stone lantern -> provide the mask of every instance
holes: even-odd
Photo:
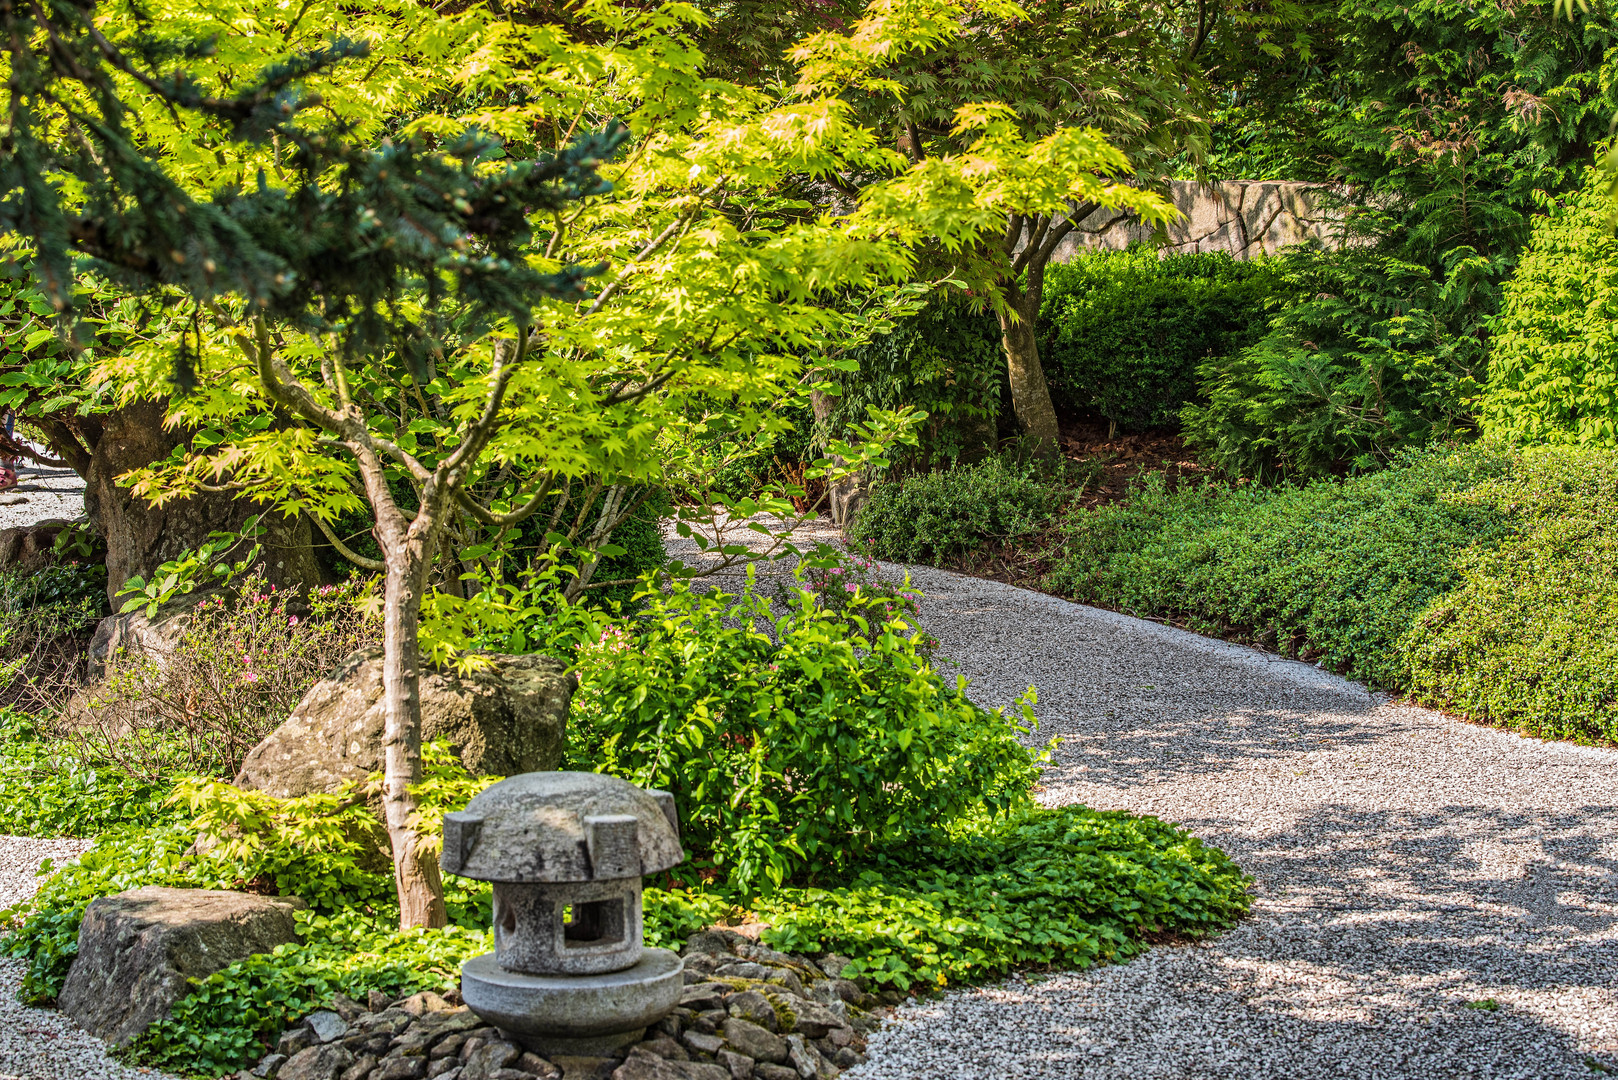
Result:
[[[596,1053],[633,1042],[676,1005],[683,987],[683,962],[673,951],[643,947],[642,876],[670,868],[683,860],[673,797],[668,792],[643,790],[615,777],[579,772],[541,772],[510,777],[478,794],[462,811],[445,814],[442,868],[447,872],[493,883],[494,953],[471,958],[462,967],[462,997],[472,1010],[540,1053]]]

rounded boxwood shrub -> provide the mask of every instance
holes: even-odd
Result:
[[[1072,412],[1096,412],[1126,431],[1177,426],[1181,408],[1197,396],[1197,366],[1209,357],[1233,355],[1260,338],[1267,324],[1266,304],[1281,284],[1269,260],[1237,261],[1225,252],[1171,254],[1161,258],[1153,247],[1141,245],[1123,251],[1086,254],[1047,269],[1040,315],[1041,354],[1056,403]]]

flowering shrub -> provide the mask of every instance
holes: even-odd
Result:
[[[256,571],[243,580],[233,597],[223,594],[204,599],[192,611],[188,624],[173,649],[119,655],[110,665],[105,681],[61,710],[60,733],[77,743],[88,758],[112,761],[131,776],[148,780],[177,773],[232,777],[248,751],[286,717],[309,687],[347,656],[379,635],[380,623],[370,599],[371,581],[359,579],[314,590],[305,600],[297,590],[279,590]]]
[[[637,619],[610,626],[577,654],[580,685],[570,716],[570,767],[605,772],[673,792],[679,808],[684,842],[711,877],[746,893],[839,872],[875,845],[924,833],[979,812],[995,815],[1025,805],[1042,756],[1018,741],[1035,723],[1028,700],[1017,718],[981,708],[965,697],[963,680],[945,678],[924,655],[924,637],[887,594],[844,589],[798,590],[782,616],[749,588],[739,596],[675,586],[668,593],[650,592]]]

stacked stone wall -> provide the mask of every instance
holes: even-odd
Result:
[[[1331,249],[1342,245],[1340,211],[1331,206],[1329,186],[1309,183],[1235,180],[1204,184],[1193,181],[1172,181],[1169,194],[1182,217],[1166,227],[1165,252],[1196,252],[1227,251],[1239,260],[1273,254],[1286,246],[1315,240]],[[1155,230],[1126,215],[1103,209],[1089,216],[1064,240],[1055,257],[1060,262],[1084,251],[1102,249],[1120,250],[1135,242],[1152,242]]]

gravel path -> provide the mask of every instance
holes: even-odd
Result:
[[[157,1070],[124,1066],[109,1057],[102,1042],[81,1030],[58,1012],[25,1007],[17,999],[17,989],[26,966],[22,961],[5,959],[0,960],[0,1080],[166,1080],[167,1075]],[[88,841],[0,836],[0,910],[32,895],[37,883],[35,874],[45,857],[58,862],[73,858],[89,846]]]
[[[1208,945],[1156,948],[1125,965],[959,992],[902,1009],[903,1022],[874,1037],[871,1062],[847,1074],[851,1080],[1060,1077],[1197,1080],[1263,1078],[1590,1078],[1618,1070],[1618,752],[1524,739],[1391,701],[1307,665],[1008,586],[915,567],[914,582],[926,592],[922,619],[986,705],[1008,704],[1031,683],[1039,688],[1040,737],[1063,736],[1042,800],[1158,814],[1226,850],[1257,878],[1253,916]]]
[[[74,520],[84,513],[83,501],[84,481],[70,470],[22,466],[17,469],[19,480],[17,488],[0,493],[0,529],[28,526],[50,519]]]

